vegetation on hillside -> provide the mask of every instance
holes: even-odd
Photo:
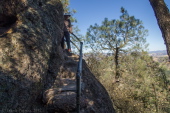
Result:
[[[170,111],[170,99],[169,95],[170,77],[168,73],[168,70],[164,67],[160,67],[159,63],[153,61],[152,57],[150,57],[146,52],[135,53],[126,54],[122,54],[119,62],[121,62],[120,69],[120,71],[121,75],[119,83],[114,81],[115,71],[114,62],[112,62],[112,55],[108,56],[101,54],[96,57],[95,53],[88,54],[88,56],[86,60],[91,70],[105,87],[109,93],[112,100],[117,113],[140,113],[138,112],[145,113],[169,113]]]
[[[144,28],[141,21],[137,19],[136,20],[134,16],[130,16],[125,9],[121,8],[121,12],[123,10],[121,17],[120,15],[120,20],[116,20],[108,21],[108,19],[104,20],[101,26],[99,26],[96,24],[88,29],[87,35],[87,39],[91,38],[91,41],[87,40],[89,44],[93,51],[90,53],[86,54],[86,61],[89,67],[98,79],[105,87],[109,93],[112,100],[117,113],[169,113],[170,111],[170,97],[169,95],[170,77],[168,73],[170,71],[166,67],[161,65],[157,62],[155,62],[151,56],[147,53],[147,45],[145,38],[147,32]],[[115,80],[117,75],[119,73],[119,80]],[[120,50],[117,53],[116,49]],[[110,24],[115,22],[117,24]],[[104,50],[103,52],[100,50]]]

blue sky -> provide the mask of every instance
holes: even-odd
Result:
[[[90,25],[94,25],[96,23],[101,24],[101,22],[105,19],[103,18],[108,18],[109,20],[114,19],[119,19],[120,14],[121,16],[120,9],[122,7],[123,7],[128,11],[129,15],[134,16],[136,16],[134,17],[143,21],[143,23],[144,27],[149,30],[149,36],[145,37],[147,38],[147,43],[149,43],[149,51],[164,50],[166,49],[166,47],[163,40],[161,32],[157,24],[157,20],[156,19],[152,8],[149,2],[149,0],[70,0],[70,8],[73,9],[77,10],[77,13],[73,15],[78,21],[79,22],[74,25],[77,25],[81,31],[80,30],[80,34],[85,35],[87,30],[88,29]],[[170,10],[170,0],[164,0],[168,7]]]

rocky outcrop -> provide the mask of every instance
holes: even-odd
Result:
[[[29,112],[30,113],[68,113],[75,112],[76,107],[75,104],[76,98],[75,87],[75,76],[78,56],[74,55],[69,57],[60,47],[60,41],[63,34],[62,30],[63,28],[63,10],[62,5],[59,0],[1,0],[0,3],[0,112],[5,113],[11,112],[12,113],[24,112],[25,113]],[[87,67],[86,63],[84,61],[83,65],[82,84],[81,109],[81,113],[114,113],[114,110],[112,106],[112,103],[106,91],[102,85],[98,82],[90,71]]]

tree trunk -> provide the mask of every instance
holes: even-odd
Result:
[[[169,58],[169,62],[170,60],[170,14],[168,9],[164,1],[165,0],[149,0],[152,7],[154,11],[155,15],[157,19],[158,24],[162,33],[163,38],[166,45],[167,51]]]
[[[116,44],[116,48],[115,51],[116,49],[115,54],[115,70],[116,72],[115,79],[118,83],[119,81],[120,74],[119,71],[119,61],[118,63],[119,57],[119,46],[118,48]]]

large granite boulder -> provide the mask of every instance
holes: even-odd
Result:
[[[18,113],[22,112],[27,113],[68,113],[75,112],[76,107],[75,104],[75,95],[76,97],[75,88],[76,90],[75,81],[75,76],[77,64],[77,57],[79,56],[73,55],[68,57],[66,53],[60,46],[61,37],[64,35],[62,30],[64,25],[63,18],[63,8],[60,0],[1,0],[0,3],[0,113],[7,113],[9,112],[14,113]],[[105,89],[97,80],[90,71],[84,61],[83,66],[82,82],[81,111],[83,113],[114,113],[112,103]]]

